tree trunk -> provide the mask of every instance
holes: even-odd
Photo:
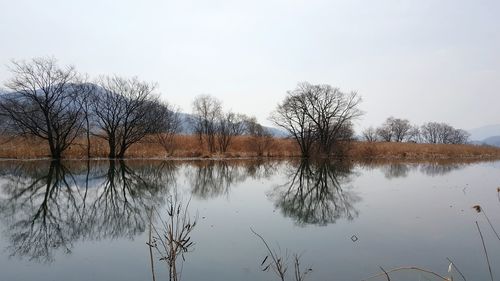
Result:
[[[108,158],[113,159],[117,158],[116,157],[116,144],[114,138],[109,138],[108,141],[109,149],[109,153]]]

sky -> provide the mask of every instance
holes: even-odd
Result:
[[[221,100],[225,109],[256,116],[264,125],[271,125],[268,117],[289,90],[293,90],[299,82],[330,84],[346,92],[355,91],[364,98],[360,107],[366,114],[355,124],[358,131],[369,126],[378,126],[389,116],[408,119],[416,124],[432,121],[446,122],[458,128],[470,129],[500,122],[500,1],[463,0],[367,1],[304,1],[284,0],[218,1],[123,0],[49,1],[0,0],[0,84],[12,77],[7,67],[12,59],[18,60],[49,56],[57,58],[61,65],[73,65],[81,72],[94,77],[104,74],[114,74],[122,76],[137,76],[142,80],[158,83],[162,99],[177,105],[185,112],[190,112],[193,99],[199,94],[209,94]]]

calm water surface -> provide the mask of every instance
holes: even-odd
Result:
[[[44,161],[0,162],[0,280],[151,280],[148,240],[150,209],[166,215],[165,206],[169,198],[190,203],[189,210],[192,216],[198,215],[198,223],[192,233],[192,240],[196,243],[193,251],[186,254],[182,270],[182,280],[276,280],[272,274],[261,270],[260,264],[266,253],[265,247],[251,231],[250,227],[265,237],[272,247],[288,254],[300,253],[303,267],[312,269],[306,280],[361,280],[380,272],[379,266],[389,269],[401,266],[417,266],[447,275],[450,256],[469,280],[490,280],[482,245],[475,223],[479,223],[484,236],[495,280],[500,280],[500,242],[488,224],[483,213],[478,214],[470,207],[480,203],[496,229],[500,230],[500,198],[496,188],[500,186],[500,162],[467,163],[376,163],[237,160],[233,161],[136,161],[119,162],[97,161],[88,162],[72,161],[57,164]],[[392,280],[438,280],[427,274],[403,271],[391,274]],[[164,263],[156,260],[157,280],[168,280],[168,274]],[[158,223],[158,218],[153,215],[153,223]]]

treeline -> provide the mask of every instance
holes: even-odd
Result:
[[[108,158],[124,158],[127,151],[133,144],[152,136],[165,150],[172,152],[175,148],[174,136],[182,131],[182,122],[178,107],[160,100],[156,84],[142,81],[136,77],[128,78],[116,76],[101,76],[91,81],[87,76],[78,73],[73,66],[60,67],[54,58],[37,58],[27,61],[13,61],[10,68],[13,77],[4,84],[10,91],[0,94],[0,114],[2,135],[33,137],[40,139],[47,143],[52,159],[61,159],[64,153],[78,138],[85,137],[87,141],[87,157],[91,157],[91,137],[96,137],[107,141],[109,151]],[[188,121],[192,123],[201,145],[207,147],[210,152],[226,152],[235,136],[249,134],[252,144],[260,156],[272,140],[270,132],[257,122],[255,118],[222,110],[221,102],[211,96],[199,96],[193,103],[193,119]]]
[[[385,142],[410,142],[419,143],[442,144],[468,144],[470,135],[467,131],[461,129],[457,129],[446,123],[428,122],[420,126],[411,124],[409,120],[391,117],[389,117],[381,126],[376,128],[370,127],[366,129],[362,132],[362,136],[365,141],[372,142],[382,141]]]
[[[222,101],[208,95],[199,95],[192,103],[192,113],[186,121],[178,107],[160,99],[156,84],[142,81],[136,77],[102,76],[93,79],[81,74],[72,66],[60,67],[54,58],[37,58],[27,61],[13,61],[9,67],[13,77],[4,84],[9,91],[0,94],[0,131],[2,135],[33,137],[46,142],[52,159],[60,159],[69,148],[78,140],[86,139],[86,157],[91,158],[91,138],[103,139],[108,145],[108,158],[124,158],[131,145],[145,140],[157,143],[170,155],[180,146],[175,137],[186,130],[182,126],[188,124],[196,137],[200,149],[208,151],[210,155],[218,153],[225,155],[237,136],[245,135],[247,145],[256,155],[261,156],[272,147],[275,140],[270,131],[257,122],[256,118],[222,109]],[[296,89],[289,91],[284,99],[271,114],[270,119],[274,124],[284,130],[295,142],[303,157],[328,157],[343,153],[346,144],[355,138],[352,122],[364,114],[359,108],[361,97],[355,92],[345,92],[326,84],[312,84],[306,82],[298,84]],[[469,133],[446,124],[432,122],[419,126],[412,125],[408,120],[390,117],[378,128],[367,128],[362,134],[366,141],[441,143],[446,144],[463,144],[468,142]]]

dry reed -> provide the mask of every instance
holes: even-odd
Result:
[[[255,146],[255,139],[249,136],[241,136],[235,137],[226,153],[210,153],[207,148],[200,144],[197,137],[193,135],[175,135],[171,151],[167,151],[155,141],[155,137],[151,136],[131,146],[126,154],[126,158],[235,158],[258,157],[300,157],[300,149],[294,140],[283,138],[273,138],[270,145],[263,151],[259,151]],[[500,159],[500,148],[484,146],[468,145],[435,144],[391,143],[378,142],[374,143],[362,142],[338,143],[337,150],[341,153],[335,153],[335,157],[341,156],[354,159],[402,159],[411,160],[434,159],[452,159],[456,158],[469,159]],[[0,138],[0,158],[28,159],[33,158],[46,158],[51,157],[46,143],[40,140],[32,138],[9,138],[5,136]],[[84,137],[75,141],[64,154],[64,158],[77,159],[87,159],[87,141]],[[106,141],[92,136],[91,141],[90,154],[92,158],[106,158],[108,154],[108,147]]]
[[[265,239],[251,228],[250,227],[251,232],[259,238],[265,246],[268,253],[261,263],[262,271],[268,271],[271,269],[279,279],[281,281],[285,281],[287,276],[288,266],[288,255],[282,256],[275,250],[271,249],[271,248]],[[300,255],[294,253],[293,258],[293,276],[295,281],[304,281],[306,276],[313,269],[309,268],[303,270],[301,269],[300,260]]]

